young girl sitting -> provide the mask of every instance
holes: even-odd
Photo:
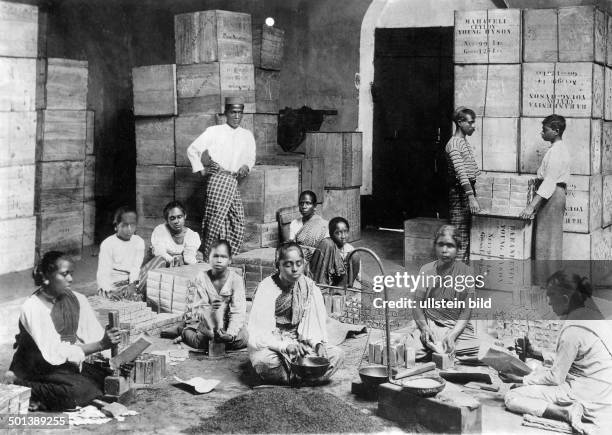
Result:
[[[329,221],[329,231],[330,237],[323,239],[318,245],[313,255],[310,266],[310,270],[314,281],[321,284],[337,286],[352,286],[360,270],[360,261],[358,255],[353,255],[351,259],[352,267],[352,277],[351,282],[348,282],[348,277],[349,265],[347,262],[348,254],[354,250],[354,247],[347,242],[350,228],[348,221],[342,217],[335,217]]]
[[[97,275],[97,280],[99,291],[102,295],[115,299],[128,298],[133,298],[138,291],[142,281],[140,274],[145,252],[145,242],[141,237],[135,234],[137,223],[137,212],[129,207],[121,207],[115,212],[113,222],[115,233],[104,240],[100,246]]]
[[[199,318],[200,322],[197,327],[187,327],[182,331],[181,338],[176,340],[178,342],[182,341],[194,348],[207,350],[211,339],[225,343],[227,350],[237,350],[247,346],[247,335],[245,327],[246,313],[246,299],[243,278],[229,268],[232,254],[230,244],[224,240],[218,240],[212,244],[209,262],[211,269],[206,272],[201,272],[194,281],[196,289],[195,301],[192,310],[193,318]]]

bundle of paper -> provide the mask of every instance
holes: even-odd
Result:
[[[480,348],[478,358],[481,361],[485,364],[500,372],[522,376],[529,374],[533,370],[523,362],[512,354],[500,347],[483,344]]]

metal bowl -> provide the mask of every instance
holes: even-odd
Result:
[[[430,397],[434,396],[440,392],[445,388],[446,382],[443,378],[436,376],[432,376],[428,377],[424,377],[412,378],[407,378],[401,381],[403,389],[421,397]],[[418,386],[414,385],[416,381],[423,380],[425,379],[430,380],[437,382],[437,386],[426,387]]]
[[[364,367],[359,370],[359,375],[363,383],[370,386],[382,384],[388,382],[387,366],[377,366],[368,366]]]
[[[328,359],[323,357],[309,356],[305,356],[297,359],[291,362],[291,367],[293,372],[303,379],[316,379],[321,377],[325,374],[329,367],[330,363]]]

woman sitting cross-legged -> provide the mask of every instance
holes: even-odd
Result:
[[[235,350],[244,348],[247,344],[247,335],[245,327],[246,313],[246,299],[243,278],[229,268],[232,256],[230,244],[225,240],[217,240],[211,246],[211,252],[209,258],[210,270],[199,274],[194,281],[196,289],[195,301],[192,310],[194,317],[201,320],[197,327],[187,327],[182,330],[181,338],[175,342],[182,341],[193,348],[208,350],[209,340],[213,340],[225,343],[227,350]]]
[[[512,382],[524,385],[509,391],[505,397],[506,408],[514,412],[568,422],[578,433],[609,433],[609,424],[612,419],[612,329],[608,321],[598,311],[585,307],[585,303],[592,294],[591,286],[585,278],[559,271],[553,274],[547,281],[546,293],[553,311],[562,318],[562,323],[552,367],[542,367],[523,377],[510,374],[500,373],[500,378],[505,382]],[[527,345],[525,350],[527,357],[543,360],[542,354]],[[522,348],[516,350],[522,352]]]
[[[52,251],[45,254],[34,272],[35,285],[41,286],[22,305],[19,320],[19,333],[16,338],[16,350],[10,368],[15,378],[13,383],[31,388],[31,408],[41,410],[60,411],[88,405],[92,400],[102,396],[104,380],[100,375],[82,371],[82,363],[87,355],[107,349],[121,341],[120,333],[117,328],[103,329],[86,297],[71,290],[73,264],[62,252]]]
[[[276,253],[277,273],[264,279],[257,288],[247,328],[249,336],[248,345],[250,360],[257,374],[267,383],[286,383],[293,380],[290,362],[293,358],[313,354],[328,358],[331,364],[322,379],[328,379],[336,372],[343,362],[344,354],[340,348],[326,344],[327,336],[326,325],[327,315],[321,292],[314,282],[304,275],[304,254],[299,245],[294,242],[289,242],[280,246]]]

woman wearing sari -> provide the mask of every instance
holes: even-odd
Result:
[[[568,422],[578,433],[604,433],[604,417],[608,422],[607,428],[612,418],[612,331],[609,324],[598,311],[585,307],[585,303],[592,294],[591,286],[585,278],[559,271],[548,278],[546,292],[552,309],[563,321],[557,344],[552,367],[541,367],[523,377],[510,374],[500,373],[500,378],[505,382],[511,382],[524,385],[510,390],[505,397],[505,404],[509,411]],[[542,354],[527,345],[526,352],[528,357],[543,360]]]
[[[311,354],[328,358],[331,364],[321,380],[329,379],[341,366],[344,356],[343,351],[337,347],[326,344],[327,340],[326,322],[327,315],[321,292],[312,280],[304,276],[304,255],[300,247],[294,242],[288,242],[279,247],[276,252],[278,273],[266,278],[259,284],[250,314],[248,325],[248,346],[250,360],[256,372],[267,383],[287,383],[294,378],[290,363],[293,358]]]
[[[315,193],[309,190],[301,192],[299,199],[299,211],[303,218],[293,220],[290,224],[289,239],[300,245],[304,253],[307,264],[311,259],[315,249],[322,240],[329,236],[327,221],[320,216],[316,214],[317,197]]]

